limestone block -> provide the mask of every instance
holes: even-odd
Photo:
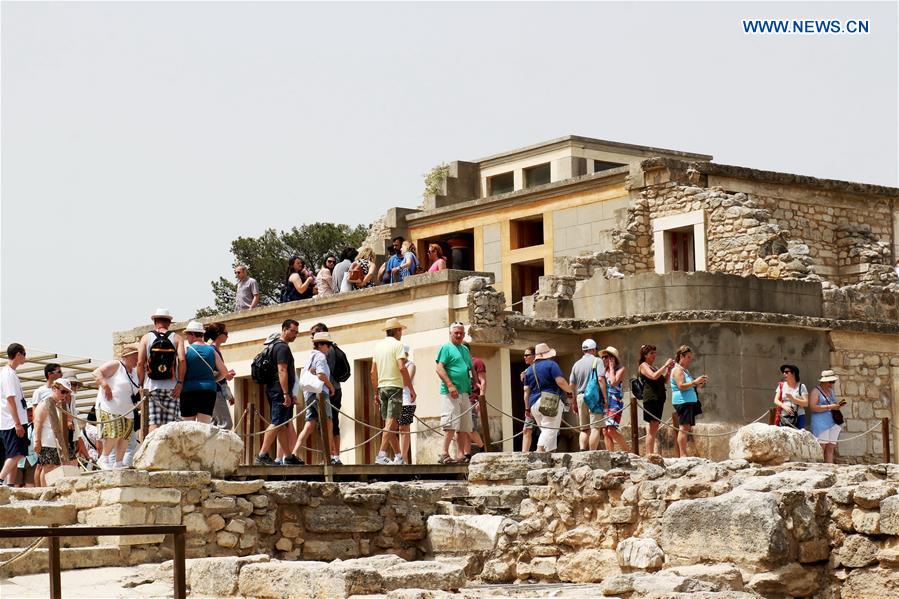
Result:
[[[113,505],[101,506],[88,510],[85,514],[85,524],[92,526],[134,525],[147,523],[147,509],[142,506],[136,506],[121,504]]]
[[[493,559],[486,561],[481,573],[481,578],[484,582],[493,583],[508,583],[514,581],[516,576],[516,562],[511,558],[508,557],[499,559]]]
[[[226,548],[233,548],[237,546],[239,540],[238,536],[229,532],[221,531],[216,534],[216,541],[219,546]]]
[[[288,503],[294,505],[308,505],[311,497],[310,492],[310,483],[305,481],[266,481],[263,488],[268,495],[277,503]]]
[[[376,511],[365,509],[356,509],[343,505],[324,505],[319,507],[306,510],[304,514],[304,523],[306,530],[319,533],[376,532],[384,528],[384,519]]]
[[[301,532],[300,528],[297,524],[289,522],[284,522],[281,527],[281,533],[284,537],[293,538],[300,536]]]
[[[253,506],[255,510],[266,509],[269,505],[269,498],[265,495],[258,494],[256,495],[250,495],[249,499]]]
[[[100,494],[100,501],[104,504],[137,503],[148,503],[179,504],[181,501],[181,491],[176,489],[141,487],[126,487],[124,488],[115,488],[103,490]]]
[[[291,539],[284,537],[280,537],[275,544],[275,548],[280,551],[291,551],[293,548],[293,543]]]
[[[263,486],[265,481],[261,479],[256,480],[246,481],[214,480],[212,483],[214,491],[222,495],[247,495],[258,492]]]
[[[5,485],[0,485],[0,505],[5,505],[9,503],[9,499],[11,492],[11,488]]]
[[[242,497],[236,497],[236,507],[239,513],[243,516],[248,516],[252,514],[254,510],[253,504],[248,500]]]
[[[468,578],[462,565],[437,561],[418,561],[416,562],[406,562],[391,566],[379,571],[383,581],[381,589],[386,592],[402,588],[434,589],[452,591],[458,590],[466,585]]]
[[[255,546],[257,541],[257,535],[254,533],[249,533],[240,535],[238,546],[241,549],[247,549],[251,548]]]
[[[881,533],[891,535],[899,535],[899,496],[896,495],[883,499],[880,504],[880,527]]]
[[[821,539],[815,539],[803,542],[799,544],[799,554],[798,558],[800,563],[810,563],[829,560],[831,549],[827,539]]]
[[[186,581],[192,595],[203,595],[213,597],[221,597],[232,596],[237,592],[240,569],[246,565],[256,563],[267,563],[270,559],[268,555],[253,555],[244,557],[221,557],[192,559],[186,560]]]
[[[764,597],[775,596],[785,596],[802,597],[814,595],[820,589],[822,580],[822,572],[820,567],[807,567],[794,563],[792,563],[773,571],[759,573],[752,576],[747,584],[748,588]]]
[[[470,482],[494,481],[525,481],[528,471],[541,468],[549,468],[553,466],[552,454],[542,453],[495,453],[485,452],[473,456],[468,468],[468,477]]]
[[[158,544],[163,543],[166,535],[125,535],[97,536],[98,545],[109,546],[122,546],[137,545]]]
[[[185,471],[161,471],[148,473],[148,485],[152,487],[176,488],[196,490],[208,487],[212,479],[210,472],[196,471]],[[190,491],[185,495],[189,501],[194,502],[193,495]]]
[[[627,524],[636,522],[638,511],[636,506],[618,506],[610,508],[609,517],[611,524]]]
[[[219,514],[210,514],[206,519],[206,524],[210,531],[216,532],[225,528],[226,524],[224,518]]]
[[[48,486],[54,486],[56,482],[68,477],[74,477],[79,476],[81,472],[78,466],[62,465],[49,472],[45,476],[45,481]]]
[[[899,539],[893,538],[888,538],[878,552],[877,558],[881,566],[886,567],[894,567],[899,566]]]
[[[859,507],[870,509],[879,509],[882,501],[889,497],[896,495],[896,491],[895,487],[883,482],[877,481],[860,484],[854,491],[853,500]]]
[[[138,469],[158,471],[163,470],[185,470],[206,471],[217,477],[223,477],[234,473],[239,465],[243,451],[243,442],[237,434],[202,423],[191,421],[181,421],[163,425],[149,434],[136,453],[133,466]]]
[[[877,597],[894,597],[899,595],[899,569],[875,567],[855,569],[851,571],[840,589],[840,599],[869,599]]]
[[[161,525],[174,525],[181,524],[182,513],[179,506],[159,506],[154,509],[155,523]]]
[[[755,476],[747,479],[739,486],[744,490],[772,492],[782,493],[788,491],[810,491],[816,489],[827,488],[834,484],[835,478],[833,473],[816,470],[788,470],[765,476]]]
[[[686,578],[693,579],[709,583],[721,591],[725,590],[740,591],[744,589],[742,574],[735,564],[724,562],[726,563],[700,564],[673,567],[662,570],[659,574],[672,574]]]
[[[210,529],[205,518],[202,513],[196,512],[183,515],[183,523],[186,527],[186,532],[191,535],[204,535],[208,533]]]
[[[558,577],[556,567],[557,558],[553,557],[535,557],[529,562],[519,562],[516,570],[516,574],[519,579],[525,580],[529,579],[544,580],[556,580]]]
[[[134,486],[139,487],[147,487],[149,482],[149,473],[141,470],[123,469],[93,472],[75,477],[69,477],[58,480],[56,485],[59,489],[71,485],[72,490],[78,491],[85,490],[96,490]]]
[[[776,427],[761,423],[753,423],[740,428],[729,442],[730,451],[729,455],[730,459],[744,459],[751,462],[772,465],[780,464],[787,461],[816,462],[823,461],[823,453],[820,446],[809,431],[799,431],[783,427]]]
[[[663,566],[665,556],[654,539],[648,538],[630,537],[621,541],[616,548],[616,555],[618,563],[622,568],[632,568],[644,570],[656,570]]]
[[[585,583],[594,583],[599,582],[611,576],[621,573],[617,560],[616,552],[610,549],[584,549],[579,551],[565,553],[557,560],[556,567],[558,579],[566,582]]]
[[[303,556],[305,559],[318,560],[330,560],[337,559],[354,558],[359,556],[359,550],[357,542],[352,539],[334,539],[332,540],[310,540],[303,543]]]
[[[246,525],[244,521],[240,519],[235,518],[230,521],[225,528],[226,531],[235,533],[236,534],[244,534],[246,531]]]
[[[877,511],[864,510],[856,508],[852,510],[852,521],[854,529],[859,533],[868,534],[880,534],[880,513]]]
[[[651,594],[657,594],[663,596],[668,596],[674,593],[696,593],[716,590],[715,586],[707,582],[666,573],[642,573],[638,574],[625,574],[617,575],[603,581],[599,588],[602,594],[608,596],[626,595],[633,593],[639,597]]]
[[[496,546],[498,537],[505,526],[515,524],[513,520],[501,516],[481,515],[451,516],[433,515],[427,519],[428,539],[433,553],[450,553],[491,552]]]
[[[208,511],[225,512],[236,510],[236,501],[234,497],[226,496],[212,496],[202,502],[203,509]]]
[[[782,560],[788,557],[790,543],[784,519],[781,515],[778,502],[772,494],[737,490],[711,498],[679,501],[670,504],[662,518],[661,548],[668,557],[672,556],[686,560],[732,561],[738,564],[754,564],[760,562]]]
[[[254,519],[257,526],[257,531],[261,534],[274,534],[276,529],[275,526],[277,518],[277,512],[273,510],[264,515]]]
[[[847,536],[842,546],[835,550],[833,554],[835,566],[842,565],[852,568],[861,568],[872,564],[877,561],[877,554],[879,550],[879,546],[867,537],[862,535],[853,534]]]

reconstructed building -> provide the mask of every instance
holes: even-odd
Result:
[[[847,400],[845,434],[837,453],[843,461],[880,461],[881,433],[860,434],[878,426],[883,416],[899,423],[899,279],[894,268],[899,251],[899,189],[715,164],[711,156],[570,136],[469,162],[452,162],[443,169],[440,188],[417,209],[392,208],[373,226],[367,243],[383,255],[391,237],[398,234],[415,241],[422,257],[429,242],[443,246],[450,270],[414,276],[399,284],[263,308],[222,317],[232,335],[223,349],[226,362],[235,369],[236,420],[247,410],[248,432],[262,428],[268,407],[249,377],[249,364],[264,340],[286,317],[300,320],[301,330],[324,321],[353,364],[353,376],[344,386],[343,410],[359,422],[343,419],[342,444],[348,450],[344,462],[372,462],[376,448],[364,443],[379,424],[368,376],[372,347],[383,335],[379,325],[394,316],[410,326],[403,340],[413,348],[420,417],[434,427],[439,419],[438,380],[432,368],[438,347],[448,339],[447,326],[457,319],[471,324],[473,352],[487,363],[492,436],[505,451],[517,447],[523,409],[519,377],[523,348],[544,341],[556,348],[564,371],[579,357],[582,338],[617,347],[630,376],[635,372],[640,344],[654,343],[665,358],[684,342],[694,348],[693,372],[711,376],[702,396],[704,414],[696,432],[721,436],[697,437],[696,451],[718,459],[726,454],[727,432],[762,416],[771,405],[781,362],[795,363],[810,388],[821,370],[831,367],[841,376],[836,393]],[[438,438],[416,422],[413,451],[418,461],[431,461],[437,454]],[[115,345],[134,341],[147,327],[116,334]],[[303,336],[292,345],[300,365],[311,343]]]

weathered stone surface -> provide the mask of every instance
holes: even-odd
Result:
[[[319,507],[306,510],[304,514],[304,526],[309,531],[323,533],[332,533],[375,532],[381,530],[384,525],[384,519],[376,511],[364,509],[354,509],[344,505],[323,505]]]
[[[580,551],[564,553],[557,561],[556,566],[557,574],[560,580],[568,582],[585,583],[592,583],[599,582],[611,576],[621,573],[618,563],[616,552],[610,549],[585,549]]]
[[[353,558],[358,557],[360,554],[358,543],[353,539],[335,539],[331,540],[308,540],[303,543],[303,558],[313,560],[327,560]]]
[[[630,537],[621,541],[616,548],[617,563],[623,568],[631,568],[645,570],[653,570],[661,568],[664,563],[664,554],[654,539],[648,538]]]
[[[552,454],[542,453],[496,453],[487,452],[474,455],[469,465],[468,478],[470,482],[501,481],[510,482],[526,480],[528,471],[541,468],[549,468],[553,466]]]
[[[719,590],[727,590],[742,591],[744,587],[742,575],[739,569],[733,563],[699,564],[673,567],[664,569],[659,573],[666,574],[670,573],[674,575],[706,582],[711,584]]]
[[[247,495],[258,492],[265,484],[265,480],[260,479],[256,480],[246,481],[213,480],[213,489],[217,492],[223,495]]]
[[[840,592],[841,599],[868,599],[894,597],[899,596],[899,569],[893,568],[861,568],[852,570],[841,587]]]
[[[194,512],[183,515],[183,523],[186,527],[187,534],[198,535],[204,535],[210,531],[207,521],[203,514],[198,512]]]
[[[146,508],[142,506],[135,506],[120,504],[93,508],[84,513],[84,523],[90,526],[108,526],[125,525],[146,524],[148,512]]]
[[[165,424],[149,434],[136,453],[133,466],[138,469],[158,471],[163,470],[200,470],[210,472],[213,476],[221,477],[233,474],[240,462],[243,451],[243,443],[238,434],[192,420]]]
[[[433,553],[465,553],[478,551],[489,552],[495,548],[498,536],[504,526],[516,524],[511,520],[501,516],[478,515],[474,516],[447,516],[435,515],[429,517],[427,522],[428,538]]]
[[[810,490],[829,487],[834,484],[835,478],[832,473],[815,470],[790,470],[766,476],[757,476],[749,478],[743,481],[740,486],[742,490],[783,492],[797,490]]]
[[[387,591],[402,588],[412,588],[450,590],[457,590],[467,584],[467,578],[463,566],[437,561],[420,561],[418,562],[405,562],[393,565],[379,571],[383,581],[382,590]]]
[[[268,495],[277,503],[286,503],[296,505],[308,505],[310,500],[310,483],[305,481],[265,481],[263,488]]]
[[[313,599],[342,598],[354,595],[378,593],[381,588],[381,577],[374,568],[340,568],[314,562],[288,562],[272,561],[264,564],[250,564],[242,567],[239,576],[238,590],[241,595],[263,599]]]
[[[754,575],[747,584],[748,588],[763,596],[786,596],[803,597],[815,594],[821,587],[822,572],[821,568],[811,567],[805,567],[798,564],[792,563],[773,571],[759,573]]]
[[[157,471],[148,473],[148,486],[153,487],[158,487],[186,489],[198,489],[208,487],[212,479],[212,475],[208,472],[202,471]]]
[[[710,583],[667,573],[642,573],[638,574],[621,574],[605,580],[600,587],[602,593],[607,596],[622,595],[633,593],[640,597],[655,593],[694,593],[704,591],[716,591],[716,586]]]
[[[178,504],[181,500],[181,491],[177,489],[142,487],[126,487],[124,488],[115,488],[103,490],[100,494],[100,501],[104,504],[135,503],[151,503]]]
[[[870,509],[879,509],[882,501],[892,496],[896,496],[896,488],[890,485],[880,482],[861,483],[854,491],[853,496],[853,501],[860,507]]]
[[[661,547],[665,554],[687,560],[731,561],[741,564],[783,560],[788,556],[789,544],[786,527],[775,497],[768,493],[746,492],[739,489],[716,497],[675,502],[668,507],[662,519]]]
[[[823,461],[823,453],[820,445],[808,431],[799,431],[783,427],[776,427],[761,423],[754,423],[741,427],[731,439],[729,458],[734,459],[744,459],[750,462],[772,465],[783,463],[787,461],[814,462]]]
[[[877,561],[877,554],[879,550],[879,546],[865,536],[855,534],[847,536],[841,547],[833,552],[835,565],[843,565],[852,568],[861,568],[872,564]]]
[[[880,513],[872,510],[865,510],[856,508],[852,510],[852,521],[853,527],[857,532],[865,534],[880,534]]]
[[[220,547],[229,548],[233,548],[237,546],[239,541],[239,536],[235,534],[225,531],[221,531],[216,534],[216,542]]]
[[[880,529],[883,534],[895,535],[899,535],[899,496],[894,495],[883,499],[880,504]]]
[[[269,556],[264,554],[242,557],[229,557],[186,559],[187,585],[192,594],[220,597],[234,595],[237,591],[240,569],[247,564],[256,563],[264,563],[270,560]]]

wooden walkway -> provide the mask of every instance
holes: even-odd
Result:
[[[343,482],[359,481],[363,482],[376,481],[432,480],[467,480],[468,467],[466,464],[452,465],[427,464],[421,465],[389,465],[365,464],[363,465],[330,466],[334,481]],[[252,466],[239,466],[235,475],[229,478],[246,479],[289,480],[325,480],[325,474],[323,465],[277,466]]]

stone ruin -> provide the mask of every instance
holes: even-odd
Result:
[[[899,591],[899,466],[890,464],[843,466],[816,463],[821,451],[809,434],[755,424],[742,429],[731,443],[732,459],[718,463],[699,458],[640,457],[620,452],[479,454],[472,460],[467,481],[350,483],[217,479],[208,472],[120,470],[63,478],[48,489],[0,489],[0,525],[65,525],[184,524],[187,528],[187,582],[192,596],[200,597],[410,599],[454,597],[767,597],[866,598],[895,596]],[[130,587],[172,577],[171,544],[161,537],[100,537],[63,545],[63,569],[156,563],[135,568]],[[4,576],[46,571],[46,550],[40,550],[0,572]],[[18,552],[29,540],[4,540],[0,563]]]

